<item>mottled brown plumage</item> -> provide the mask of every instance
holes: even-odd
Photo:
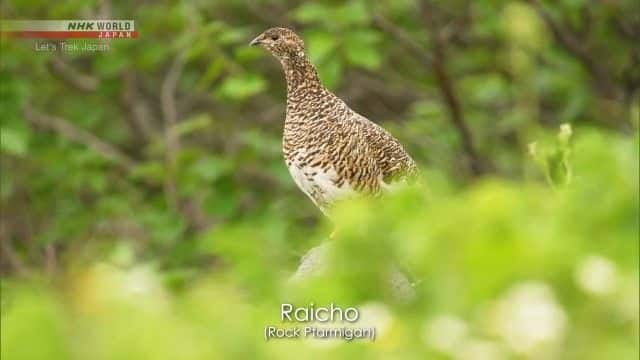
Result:
[[[285,73],[287,88],[287,102],[283,141],[283,150],[286,164],[296,184],[325,213],[335,201],[360,193],[376,195],[389,188],[392,183],[407,180],[417,175],[417,166],[397,140],[381,127],[352,110],[340,99],[322,85],[315,69],[305,54],[303,41],[291,30],[284,28],[271,28],[254,39],[250,45],[259,45],[266,49],[279,60]]]

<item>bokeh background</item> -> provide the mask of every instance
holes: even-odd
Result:
[[[2,19],[135,19],[139,39],[112,41],[108,52],[35,52],[33,41],[2,38],[0,56],[1,186],[0,255],[1,289],[2,359],[206,359],[258,358],[629,359],[638,359],[638,216],[638,137],[640,90],[640,4],[632,0],[489,1],[172,1],[10,0],[1,2]],[[337,209],[336,224],[328,223],[289,178],[280,150],[286,88],[279,64],[262,50],[248,47],[248,42],[268,26],[290,26],[300,33],[323,82],[357,111],[385,127],[400,140],[421,166],[425,187],[408,189],[388,198],[344,204]],[[375,342],[289,340],[263,341],[263,326],[279,323],[280,303],[355,305],[379,331]],[[339,230],[325,274],[293,284],[287,281],[306,251],[324,241],[335,225]],[[400,268],[412,281],[416,294],[410,299],[396,297],[385,280],[390,267]]]

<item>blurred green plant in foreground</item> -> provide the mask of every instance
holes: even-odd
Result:
[[[386,198],[348,202],[335,209],[339,234],[333,242],[327,272],[295,284],[285,281],[295,268],[280,259],[289,250],[276,218],[219,227],[202,236],[199,243],[203,251],[219,255],[228,263],[226,271],[213,273],[177,290],[171,290],[153,260],[136,259],[125,247],[99,263],[75,266],[54,283],[4,280],[2,303],[2,359],[126,359],[130,358],[163,359],[299,358],[301,353],[306,358],[415,358],[498,359],[521,358],[568,359],[634,359],[637,355],[638,324],[638,141],[586,130],[574,136],[567,164],[573,171],[571,182],[559,187],[487,179],[462,192],[452,191],[444,178],[436,173],[425,173],[429,189],[410,188]],[[262,331],[266,325],[280,324],[280,304],[284,302],[302,305],[312,303],[359,307],[363,321],[376,326],[379,333],[375,342],[352,340],[285,339],[264,341]],[[416,297],[410,301],[398,301],[384,284],[384,273],[395,264],[402,266],[415,281]],[[321,226],[314,237],[319,243],[327,230]]]

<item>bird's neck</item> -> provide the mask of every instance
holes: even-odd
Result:
[[[309,61],[306,56],[300,57],[295,56],[281,61],[285,75],[287,86],[287,95],[288,99],[293,99],[302,96],[316,90],[322,90],[322,85],[315,68]]]

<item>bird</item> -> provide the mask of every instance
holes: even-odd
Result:
[[[345,199],[364,195],[377,196],[392,190],[396,184],[413,182],[417,177],[418,169],[416,164],[397,139],[383,128],[355,111],[322,84],[316,69],[307,56],[303,40],[291,29],[280,27],[272,27],[251,40],[250,45],[264,48],[279,61],[283,69],[287,87],[286,110],[282,143],[284,159],[291,176],[296,184],[324,214],[330,217],[330,211],[333,205]]]

